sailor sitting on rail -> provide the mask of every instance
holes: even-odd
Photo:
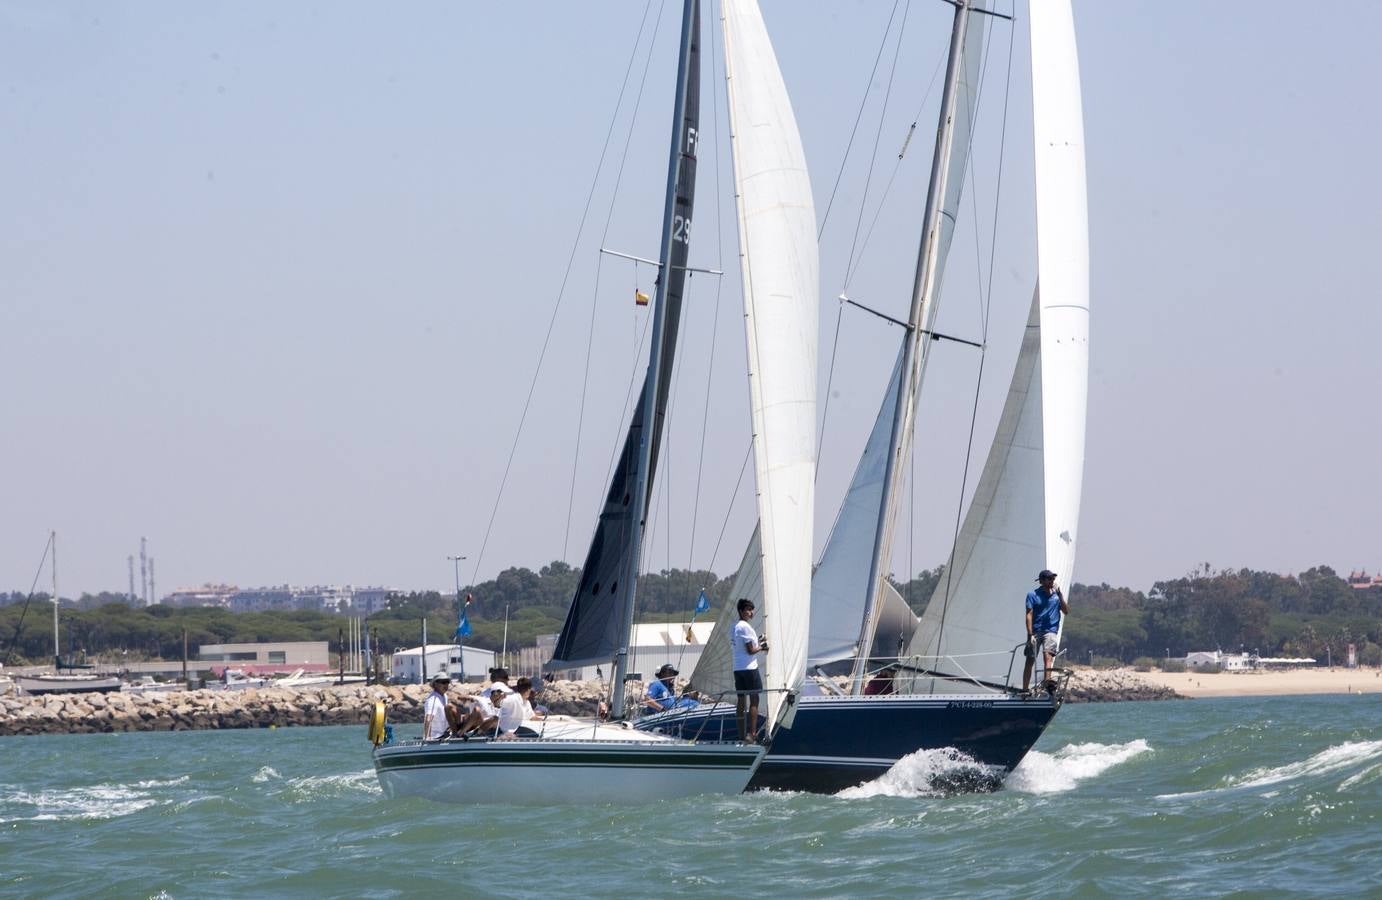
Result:
[[[537,737],[539,733],[523,724],[528,721],[545,718],[545,715],[534,712],[531,703],[533,688],[531,680],[526,677],[520,677],[514,686],[514,692],[505,698],[499,708],[498,723],[499,736],[501,739],[519,737]]]

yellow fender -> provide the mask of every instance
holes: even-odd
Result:
[[[376,701],[370,713],[368,725],[368,738],[376,748],[385,740],[386,704],[382,701]]]

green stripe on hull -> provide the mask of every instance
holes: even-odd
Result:
[[[501,766],[522,765],[551,767],[558,766],[634,767],[654,769],[677,768],[747,768],[753,764],[755,754],[682,753],[636,753],[614,754],[602,751],[553,752],[549,751],[501,751],[477,750],[379,755],[375,762],[378,770],[441,767]]]

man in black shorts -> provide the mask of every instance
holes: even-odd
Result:
[[[742,741],[757,740],[759,700],[763,685],[756,654],[768,652],[767,641],[760,639],[749,621],[753,618],[755,607],[751,600],[742,597],[737,604],[738,621],[732,631],[732,644],[734,679],[737,697],[736,712],[739,735]]]

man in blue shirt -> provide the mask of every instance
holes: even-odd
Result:
[[[649,713],[660,712],[680,708],[690,708],[699,704],[692,691],[680,698],[676,698],[673,691],[675,677],[680,673],[669,663],[663,665],[657,670],[656,677],[649,685],[645,692],[644,705]]]
[[[1068,613],[1068,605],[1060,589],[1055,582],[1057,574],[1044,568],[1037,577],[1039,586],[1026,595],[1026,629],[1028,637],[1025,653],[1026,658],[1023,680],[1023,691],[1028,692],[1038,649],[1042,651],[1045,666],[1044,671],[1048,674],[1047,689],[1050,690],[1049,674],[1057,651],[1057,639],[1062,613]]]

